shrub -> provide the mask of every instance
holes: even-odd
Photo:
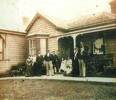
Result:
[[[26,65],[23,63],[19,63],[19,64],[12,66],[9,72],[9,75],[12,76],[20,76],[25,75],[26,71]]]

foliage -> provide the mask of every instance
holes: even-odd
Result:
[[[9,72],[9,75],[12,76],[20,76],[25,75],[26,71],[26,65],[23,63],[19,63],[19,64],[12,66]]]

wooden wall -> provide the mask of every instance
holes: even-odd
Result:
[[[1,62],[0,60],[0,73],[4,72],[10,69],[11,66],[16,64],[25,62],[26,56],[26,39],[25,35],[20,35],[10,34],[6,34],[5,44],[4,49],[4,58]]]
[[[106,53],[110,53],[113,54],[113,64],[115,68],[116,66],[116,35],[114,36],[110,36],[105,39],[105,43],[106,47],[105,45],[106,49]]]
[[[28,33],[28,35],[32,35],[32,36],[36,34],[37,36],[38,34],[39,38],[43,38],[45,37],[41,36],[41,34],[45,35],[49,34],[48,41],[48,45],[47,43],[48,47],[48,50],[49,48],[50,52],[55,50],[56,52],[58,49],[58,41],[57,36],[64,34],[62,32],[57,30],[54,25],[53,25],[47,20],[42,17],[39,17],[35,22],[33,25],[30,29]]]

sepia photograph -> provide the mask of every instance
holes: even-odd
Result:
[[[0,0],[0,100],[116,100],[116,0]]]

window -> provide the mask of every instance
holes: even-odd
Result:
[[[95,40],[94,45],[94,54],[103,54],[104,52],[104,47],[103,38],[99,38]]]
[[[40,52],[40,53],[44,55],[45,53],[46,55],[47,44],[47,40],[43,38],[40,39],[38,38],[34,39],[30,39],[29,42],[29,55],[37,55],[39,50]]]
[[[40,39],[40,51],[43,56],[44,54],[45,56],[47,47],[46,44],[46,39]]]
[[[3,60],[3,53],[4,55],[3,50],[4,52],[3,45],[3,40],[0,36],[0,60]]]
[[[36,55],[36,40],[29,40],[29,54],[32,55]]]

